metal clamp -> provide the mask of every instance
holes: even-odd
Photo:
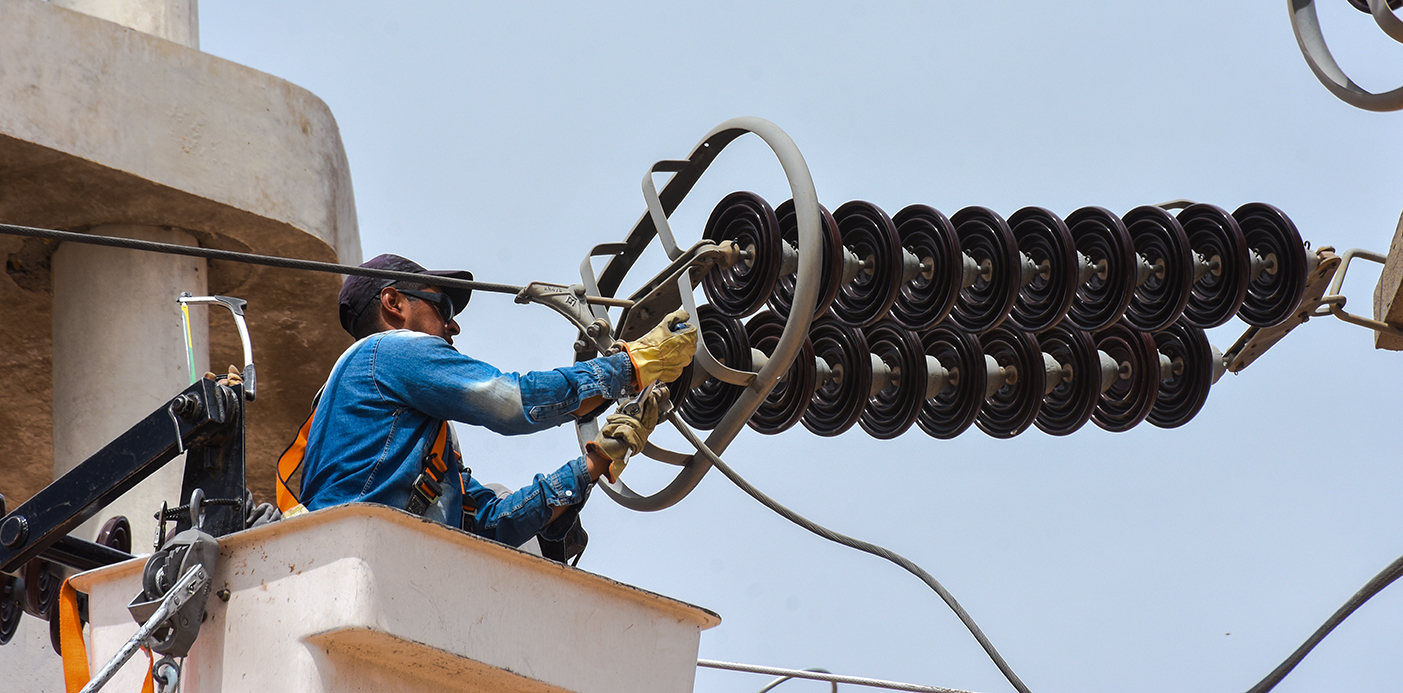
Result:
[[[1322,297],[1321,303],[1329,308],[1324,313],[1318,309],[1312,314],[1316,316],[1333,315],[1346,322],[1395,336],[1403,337],[1403,328],[1383,321],[1366,318],[1345,311],[1346,297],[1339,293],[1349,265],[1353,259],[1358,258],[1382,264],[1387,262],[1388,256],[1374,252],[1360,249],[1349,249],[1340,256],[1341,264],[1331,284],[1328,295]]]

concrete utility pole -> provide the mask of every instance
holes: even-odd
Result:
[[[359,262],[360,250],[348,168],[335,121],[325,103],[293,84],[199,52],[197,0],[0,0],[0,220],[9,223],[328,261]],[[311,396],[348,340],[338,326],[334,302],[339,278],[109,248],[0,236],[6,272],[0,283],[0,380],[18,385],[0,404],[0,445],[6,446],[0,484],[11,508],[109,442],[191,382],[177,298],[180,293],[222,293],[247,299],[260,377],[259,401],[249,408],[248,458],[250,486],[271,499],[274,460],[305,415]],[[14,641],[0,650],[7,691],[62,691],[61,670],[43,621],[26,617]],[[183,462],[178,459],[74,533],[92,540],[105,520],[121,513],[133,524],[134,552],[149,552],[160,502],[178,503]],[[209,368],[211,350],[219,368],[241,361],[232,323],[218,313],[212,334],[205,307],[193,309],[196,376]]]
[[[54,477],[64,474],[134,423],[130,418],[153,409],[190,382],[189,363],[185,357],[183,328],[170,298],[184,291],[203,296],[207,290],[207,266],[203,259],[153,254],[134,254],[115,249],[75,244],[59,248],[52,258],[54,298],[53,329]],[[52,4],[109,21],[193,49],[198,49],[197,0],[51,0]],[[121,514],[132,521],[136,539],[144,542],[155,525],[147,510],[179,495],[182,468],[174,462],[125,496],[102,514],[88,521],[74,534],[93,540],[107,518]],[[152,225],[102,224],[91,228],[92,233],[198,247],[197,239],[183,230]],[[192,315],[196,375],[209,369],[207,315]],[[127,416],[110,416],[103,412],[127,412]]]

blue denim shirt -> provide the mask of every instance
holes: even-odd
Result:
[[[301,501],[310,510],[352,502],[372,502],[402,508],[408,504],[412,483],[422,470],[423,454],[433,446],[438,421],[451,420],[481,426],[507,436],[534,432],[572,421],[583,400],[596,395],[615,398],[633,393],[634,369],[626,353],[598,358],[549,371],[505,374],[488,364],[461,354],[441,338],[404,329],[374,334],[352,345],[337,361],[319,398],[304,457]],[[515,546],[546,528],[545,537],[554,540],[567,531],[575,513],[569,512],[547,529],[554,506],[579,506],[587,499],[590,483],[583,457],[572,460],[551,474],[537,474],[532,484],[501,498],[470,477],[465,483],[456,465],[450,463],[443,494],[425,517],[459,527],[465,493],[478,507],[476,533]]]

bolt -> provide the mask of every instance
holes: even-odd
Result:
[[[189,394],[191,395],[180,395],[175,398],[172,403],[172,407],[177,415],[189,419],[193,418],[199,414],[202,408],[202,403],[200,399],[197,395]]]
[[[28,538],[29,524],[27,518],[23,516],[16,516],[6,519],[0,527],[0,543],[8,548],[15,549],[25,544]]]
[[[231,596],[230,590],[226,588],[216,591],[216,595],[222,602],[228,602]]]
[[[574,349],[577,353],[584,352],[588,346],[586,342],[582,339],[577,339],[573,345]]]

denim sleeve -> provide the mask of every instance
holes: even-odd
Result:
[[[420,411],[433,418],[453,420],[485,427],[495,432],[508,435],[528,433],[549,428],[574,420],[571,415],[585,399],[596,396],[619,398],[633,393],[633,369],[627,353],[598,358],[547,371],[535,371],[522,374],[503,372],[482,361],[459,353],[439,337],[397,330],[379,341],[372,362],[373,379],[383,398]]]
[[[467,496],[477,508],[476,534],[513,546],[519,546],[544,529],[547,539],[552,538],[552,528],[560,535],[568,529],[573,516],[587,499],[591,484],[584,458],[580,456],[549,475],[537,474],[530,485],[499,498],[490,490],[473,480],[468,481]],[[555,523],[550,522],[554,509],[560,506],[571,507]]]

